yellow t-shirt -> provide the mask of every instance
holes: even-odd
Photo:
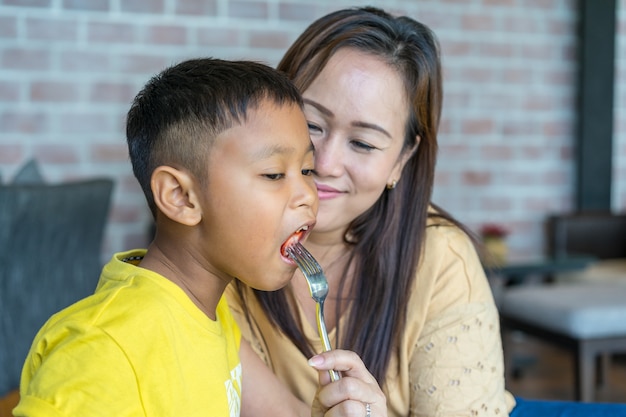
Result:
[[[24,365],[20,387],[20,402],[14,410],[14,416],[107,416],[187,416],[239,416],[241,392],[241,366],[239,358],[240,332],[223,298],[217,306],[217,321],[211,320],[195,306],[181,288],[160,275],[121,260],[127,258],[140,258],[146,251],[131,251],[115,255],[104,268],[95,294],[82,300],[53,316],[38,333]]]
[[[506,417],[514,405],[514,398],[505,390],[503,358],[498,313],[489,285],[476,252],[469,238],[456,227],[449,225],[436,225],[432,219],[427,227],[424,252],[413,286],[407,312],[407,322],[397,349],[393,354],[385,381],[379,381],[387,397],[388,413],[389,417],[484,416]],[[243,312],[243,302],[231,285],[226,292],[233,313],[240,326],[243,337],[249,340],[257,353],[301,400],[309,404],[316,393],[318,376],[294,344],[271,323],[249,288],[244,294],[250,313],[247,317]],[[288,291],[289,300],[297,309],[295,318],[303,330],[305,336],[316,351],[323,351],[317,329],[310,326],[296,297]],[[332,329],[329,334],[332,346],[336,346],[336,330]],[[340,318],[340,325],[345,326],[348,313]]]

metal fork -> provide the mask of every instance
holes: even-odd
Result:
[[[306,279],[312,297],[316,304],[316,310],[318,331],[325,351],[331,350],[331,347],[325,323],[324,314],[324,302],[327,296],[329,289],[327,280],[320,265],[306,248],[299,242],[294,245],[289,246],[286,251],[290,258],[294,260]],[[333,369],[329,371],[332,381],[337,381],[340,377],[339,373]]]

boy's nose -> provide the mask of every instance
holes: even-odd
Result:
[[[311,206],[312,207],[316,207],[318,203],[318,199],[317,188],[315,184],[312,180],[312,177],[309,177],[310,181],[304,181],[302,188],[302,192],[301,205]]]

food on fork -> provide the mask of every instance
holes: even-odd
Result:
[[[309,226],[305,225],[292,234],[283,244],[281,247],[281,253],[284,257],[288,258],[290,257],[287,251],[287,248],[293,246],[301,241],[305,234],[309,230]]]

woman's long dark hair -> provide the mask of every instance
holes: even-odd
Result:
[[[438,42],[432,31],[426,26],[408,17],[394,17],[379,9],[367,7],[341,10],[322,17],[311,24],[289,49],[278,66],[278,70],[285,72],[301,91],[305,91],[322,70],[332,55],[342,48],[353,48],[382,59],[398,72],[403,81],[410,108],[406,124],[403,152],[413,149],[419,136],[419,145],[404,167],[401,178],[395,189],[385,191],[372,207],[353,221],[344,238],[353,248],[348,265],[353,265],[355,274],[350,293],[353,297],[349,319],[343,330],[338,329],[338,346],[358,353],[372,374],[382,383],[388,370],[391,355],[401,336],[406,322],[406,308],[422,251],[433,185],[437,148],[437,134],[442,104],[442,78]],[[256,296],[268,315],[308,358],[314,353],[291,315],[284,312],[290,310],[285,294],[283,290],[274,292],[255,291]]]

